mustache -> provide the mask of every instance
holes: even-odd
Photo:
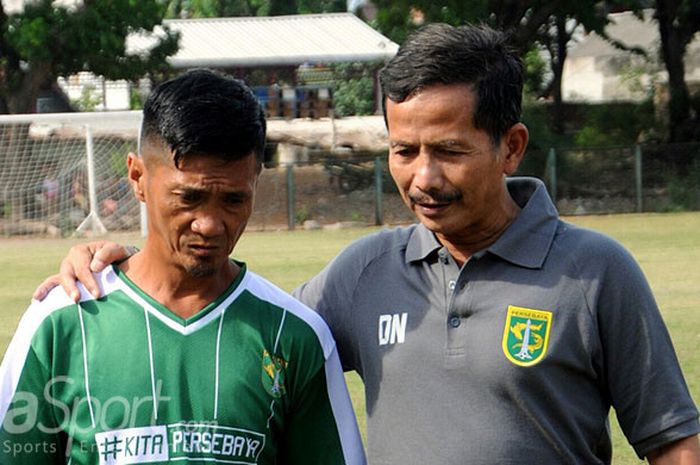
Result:
[[[221,239],[220,237],[214,238],[198,235],[193,235],[195,236],[190,236],[184,239],[184,244],[188,246],[205,247],[215,247],[219,248],[226,247],[226,241]]]
[[[463,196],[461,192],[457,191],[448,191],[444,192],[438,191],[430,191],[424,192],[420,191],[418,192],[409,192],[407,195],[410,200],[414,203],[424,204],[437,203],[448,203],[462,199]]]

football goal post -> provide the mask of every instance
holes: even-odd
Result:
[[[141,215],[139,203],[133,196],[126,177],[126,157],[128,152],[136,150],[141,111],[40,114],[20,115],[0,115],[0,236],[40,234],[63,236],[74,234],[101,235],[108,231],[132,231],[141,229]]]

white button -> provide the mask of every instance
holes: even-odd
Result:
[[[448,284],[450,290],[454,290],[456,286],[456,281],[454,280],[450,280]]]

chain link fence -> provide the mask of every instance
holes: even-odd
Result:
[[[139,203],[132,194],[126,176],[126,153],[136,150],[136,139],[131,137],[109,136],[95,137],[89,141],[94,160],[91,173],[86,154],[88,145],[84,134],[64,134],[59,137],[47,137],[43,134],[31,134],[29,124],[0,126],[0,234],[5,236],[24,235],[68,235],[80,229],[85,229],[96,220],[108,231],[139,229]]]
[[[529,152],[516,175],[533,176],[544,180],[561,214],[569,215],[700,210],[700,143],[688,144],[635,146],[599,149],[556,149]],[[388,172],[385,154],[366,154],[344,157],[322,156],[312,162],[285,165],[265,170],[259,190],[256,208],[252,224],[264,229],[270,226],[294,228],[306,223],[308,227],[338,223],[357,222],[368,224],[394,224],[414,221],[413,215],[404,205]],[[688,167],[679,171],[679,165]]]
[[[528,153],[517,174],[535,176],[544,180],[561,214],[568,215],[643,212],[659,212],[700,209],[700,143],[649,145],[595,149],[575,148],[535,151]]]
[[[52,134],[33,134],[27,124],[0,126],[0,235],[71,235],[94,214],[107,230],[138,230],[140,226],[139,204],[134,198],[126,178],[125,159],[128,152],[136,149],[135,134],[104,135],[96,134],[92,139],[93,191],[88,190],[90,185],[85,135],[53,130]],[[544,180],[561,213],[567,215],[687,210],[700,210],[700,143],[671,145],[652,145],[599,149],[555,149],[528,152],[517,174],[534,176]],[[264,230],[342,226],[346,224],[400,224],[414,221],[414,217],[404,205],[388,172],[386,153],[347,151],[341,155],[317,150],[303,162],[287,163],[264,169],[259,182],[254,213],[249,224],[251,229]]]

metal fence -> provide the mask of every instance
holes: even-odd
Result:
[[[544,181],[561,214],[566,215],[672,211],[679,210],[700,210],[700,143],[691,144],[638,146],[600,149],[553,149],[529,152],[516,175],[535,176]],[[307,226],[349,222],[359,222],[369,224],[390,224],[410,222],[415,219],[404,205],[387,170],[386,155],[373,154],[344,157],[319,157],[313,162],[283,165],[264,171],[252,224],[263,229],[271,227],[298,227],[308,221]]]
[[[700,143],[666,145],[643,145],[598,149],[573,148],[565,149],[553,149],[529,152],[518,174],[537,176],[544,180],[560,212],[565,215],[642,212],[657,212],[700,209]]]
[[[71,234],[86,221],[87,214],[98,215],[107,230],[139,230],[139,206],[130,193],[122,164],[127,152],[134,149],[135,141],[127,137],[94,136],[94,195],[90,193],[89,163],[85,153],[87,145],[83,137],[56,139],[54,146],[43,139],[32,141],[20,150],[0,148],[0,202],[0,235],[37,234]],[[653,145],[600,149],[553,149],[529,152],[517,174],[534,176],[544,180],[560,212],[564,215],[690,210],[700,210],[700,143],[679,145]],[[263,230],[353,224],[397,224],[415,221],[413,215],[404,205],[388,172],[386,153],[336,155],[317,153],[304,163],[283,164],[263,170],[258,188],[254,213],[249,224],[252,229]],[[9,141],[6,147],[19,147]],[[46,179],[55,179],[54,186]],[[51,198],[52,187],[57,194]]]

